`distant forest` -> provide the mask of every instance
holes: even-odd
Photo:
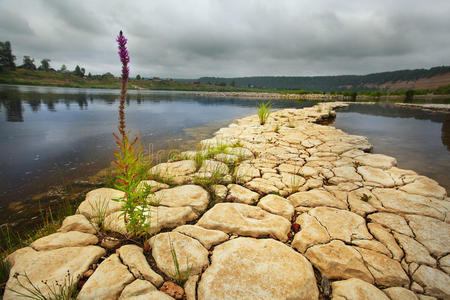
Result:
[[[241,87],[249,87],[273,89],[300,89],[310,91],[321,91],[325,92],[336,91],[345,91],[349,90],[356,91],[364,91],[379,90],[379,87],[368,87],[371,85],[380,85],[388,82],[407,81],[416,80],[422,78],[429,78],[441,74],[450,73],[450,66],[441,66],[428,69],[402,70],[396,71],[376,73],[365,75],[349,75],[327,76],[298,77],[296,76],[265,76],[243,77],[232,78],[212,77],[203,77],[192,80],[188,79],[176,80],[191,83],[222,85]]]

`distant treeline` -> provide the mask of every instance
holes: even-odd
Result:
[[[240,87],[251,87],[271,89],[300,89],[310,91],[321,91],[325,92],[336,91],[364,91],[379,90],[378,86],[389,82],[408,81],[417,80],[421,78],[429,78],[441,74],[450,73],[450,66],[440,66],[427,69],[403,70],[370,74],[366,75],[351,75],[298,77],[296,76],[260,76],[231,78],[215,77],[202,77],[198,79],[182,79],[178,81],[205,84],[222,85]]]

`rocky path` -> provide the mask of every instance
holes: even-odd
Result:
[[[450,299],[450,202],[445,189],[429,178],[396,167],[396,159],[380,154],[370,154],[371,146],[365,137],[349,135],[330,126],[317,124],[335,115],[333,109],[344,104],[322,103],[311,108],[282,110],[272,113],[267,123],[261,127],[256,116],[246,117],[217,132],[214,138],[202,141],[203,149],[222,149],[198,165],[196,152],[182,153],[180,160],[154,166],[150,173],[162,182],[149,181],[155,192],[153,196],[160,204],[152,209],[152,236],[144,248],[117,238],[127,234],[120,212],[120,204],[111,200],[121,196],[121,192],[104,188],[91,191],[78,209],[79,214],[67,218],[58,233],[42,238],[10,255],[8,259],[12,267],[7,288],[23,291],[14,275],[26,273],[33,284],[45,291],[45,286],[63,282],[69,273],[73,278],[81,278],[79,299],[258,299],[348,299]],[[176,273],[169,244],[176,250],[182,273],[190,275],[182,290],[166,281]],[[193,184],[217,175],[221,174],[220,183],[210,186]],[[17,295],[7,289],[3,299],[17,299]],[[104,227],[101,231],[94,225],[103,220]],[[162,183],[170,178],[172,186]]]

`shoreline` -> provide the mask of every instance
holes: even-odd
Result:
[[[149,172],[149,180],[159,180],[151,182],[160,205],[152,208],[156,214],[156,222],[150,224],[152,236],[147,244],[131,244],[119,204],[113,201],[118,191],[102,188],[91,191],[78,208],[78,215],[66,218],[59,232],[35,241],[29,247],[20,249],[7,258],[12,267],[11,273],[26,271],[35,281],[62,279],[68,268],[73,275],[79,275],[83,284],[79,294],[79,300],[106,294],[113,298],[133,292],[144,297],[167,297],[157,288],[167,286],[174,272],[169,246],[174,247],[181,262],[188,261],[191,265],[188,280],[179,287],[188,299],[241,298],[251,290],[255,298],[299,298],[318,299],[324,281],[329,282],[332,297],[351,297],[351,291],[356,289],[368,298],[386,299],[395,294],[401,297],[431,296],[441,298],[450,297],[450,204],[446,190],[433,180],[412,171],[397,168],[395,158],[380,154],[370,154],[372,146],[366,137],[351,135],[325,124],[336,115],[335,110],[350,104],[324,102],[308,108],[279,110],[271,114],[266,124],[260,125],[256,114],[242,118],[214,133],[214,137],[200,141],[203,148],[198,164],[196,152],[187,151],[168,162],[156,165]],[[103,226],[96,226],[99,216],[94,207],[100,201],[106,205]],[[11,276],[6,287],[20,289]],[[14,295],[7,289],[4,299],[13,299]],[[120,278],[118,284],[110,285],[111,278]],[[271,279],[271,290],[266,285],[269,274]],[[215,172],[222,174],[217,182]],[[30,267],[30,261],[35,261],[37,265]],[[110,239],[117,239],[111,247]],[[317,270],[317,279],[312,267]]]

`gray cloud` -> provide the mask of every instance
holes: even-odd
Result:
[[[1,0],[0,5],[0,40],[10,40],[19,64],[23,55],[30,55],[38,61],[45,57],[52,59],[52,65],[58,68],[63,63],[73,69],[77,63],[93,73],[113,72],[117,75],[120,69],[114,38],[121,28],[129,39],[132,74],[181,78],[192,78],[202,76],[298,75],[362,74],[398,69],[431,67],[450,64],[450,38],[448,30],[450,26],[450,2],[446,0],[423,1],[419,0],[341,1],[326,0],[280,1],[200,0],[132,1],[20,0]]]

